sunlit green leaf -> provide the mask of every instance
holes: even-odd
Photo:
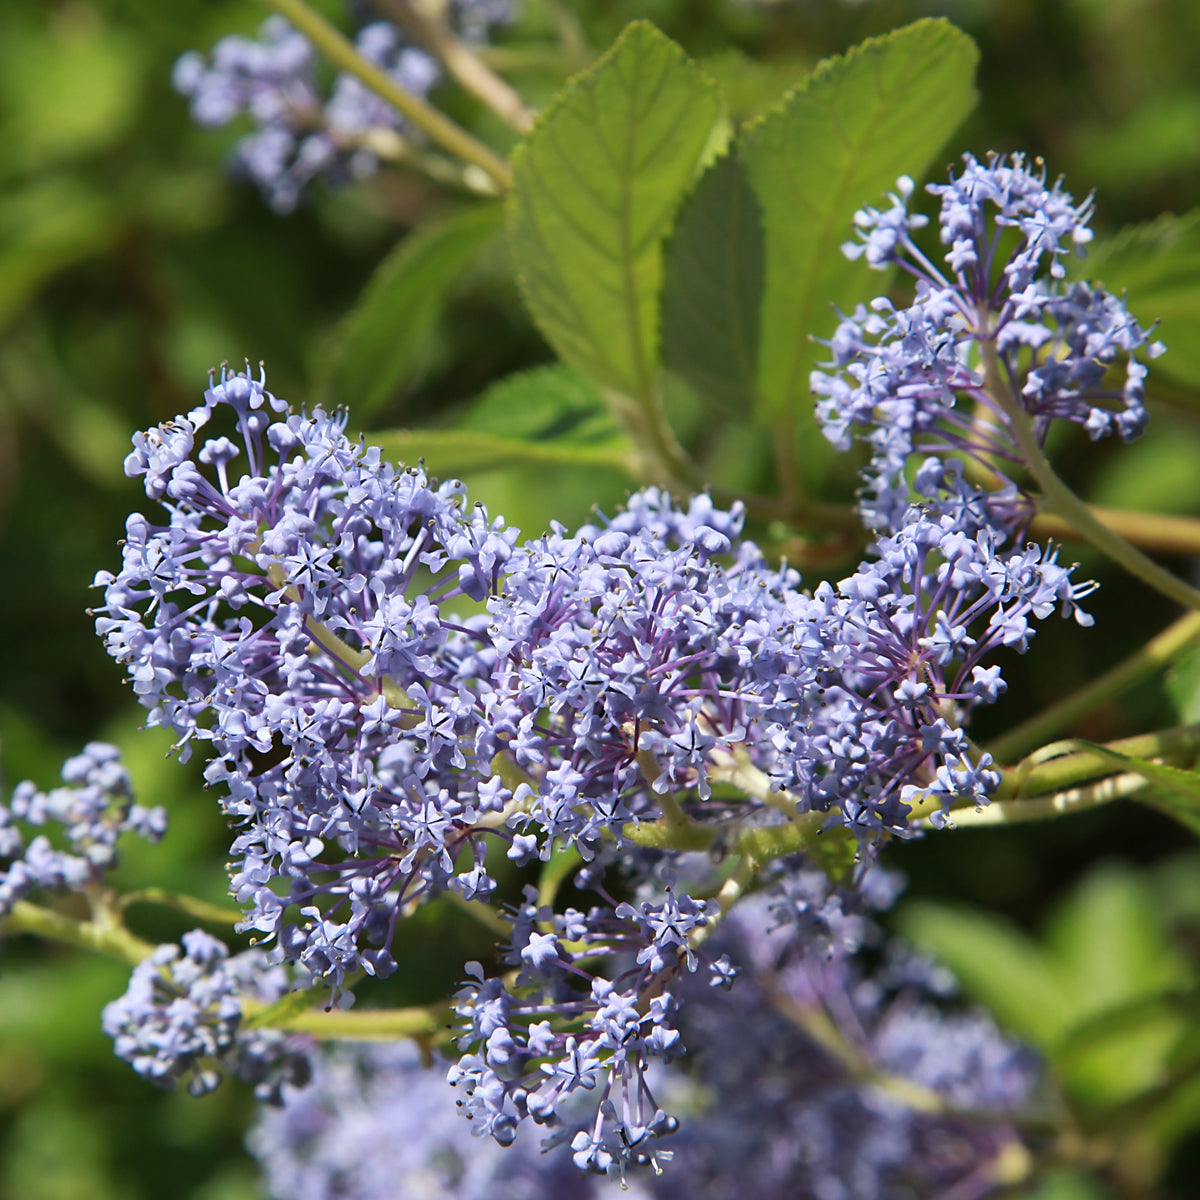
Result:
[[[662,242],[687,189],[710,147],[721,111],[720,91],[669,39],[645,22],[634,22],[595,66],[575,79],[550,106],[513,156],[515,184],[511,202],[511,243],[525,300],[540,329],[565,362],[616,392],[645,401],[654,391],[658,360],[658,301],[662,278]]]
[[[976,100],[972,79],[979,53],[971,39],[944,20],[923,20],[884,36],[866,41],[843,56],[825,61],[781,104],[745,130],[742,148],[752,183],[762,205],[766,234],[767,272],[759,369],[761,403],[766,420],[792,422],[810,406],[808,372],[825,352],[809,339],[831,336],[836,324],[835,306],[847,310],[884,290],[863,261],[848,262],[839,246],[851,237],[853,213],[864,204],[875,203],[902,173],[919,177]]]

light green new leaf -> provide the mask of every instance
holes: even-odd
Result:
[[[1152,222],[1127,229],[1114,238],[1094,246],[1085,260],[1075,260],[1071,266],[1072,276],[1100,283],[1117,294],[1126,293],[1129,306],[1145,327],[1158,320],[1156,335],[1167,347],[1168,353],[1153,362],[1152,371],[1192,387],[1200,387],[1200,209],[1180,216],[1165,215]]]
[[[658,361],[658,302],[662,279],[662,241],[716,131],[722,104],[718,88],[671,41],[646,22],[634,22],[596,65],[572,81],[548,108],[513,156],[514,187],[510,202],[511,245],[524,297],[539,328],[565,362],[604,386],[646,403],[654,391]]]
[[[1121,754],[1106,747],[1087,743],[1080,743],[1104,756],[1115,766],[1141,775],[1152,785],[1152,789],[1138,795],[1137,799],[1173,817],[1194,832],[1200,834],[1200,772]]]
[[[809,371],[827,352],[809,338],[831,336],[837,324],[835,306],[846,311],[882,292],[884,283],[861,260],[847,261],[839,246],[851,238],[853,214],[863,205],[876,203],[901,173],[919,177],[976,100],[973,79],[978,53],[972,39],[942,19],[926,19],[855,47],[844,56],[827,60],[776,108],[746,129],[741,150],[765,217],[767,268],[759,373],[762,416],[768,422],[796,423],[810,406]]]
[[[1156,791],[1180,807],[1193,812],[1200,812],[1200,773],[1153,761],[1125,755],[1103,746],[1082,742],[1080,744],[1105,756],[1116,766],[1141,775],[1155,786]]]
[[[755,405],[760,310],[765,270],[761,212],[738,155],[730,153],[709,169],[682,207],[677,226],[667,249],[662,310],[662,351],[664,364],[689,383],[701,397],[719,409],[735,413],[752,413]]]
[[[503,212],[501,205],[487,202],[463,209],[447,219],[406,236],[379,265],[355,306],[339,324],[318,362],[316,394],[325,405],[347,404],[357,422],[368,421],[413,378],[428,338],[442,316],[451,293],[501,228]]]
[[[458,428],[405,430],[372,435],[372,439],[392,460],[410,462],[425,458],[431,469],[444,476],[521,466],[595,467],[630,471],[633,458],[629,441],[618,428],[596,386],[569,368],[557,364],[522,372],[497,383],[479,399]]]

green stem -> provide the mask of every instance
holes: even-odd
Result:
[[[310,613],[304,617],[305,628],[316,646],[355,672],[361,672],[372,656],[364,651],[356,650]],[[412,702],[405,692],[389,679],[385,678],[381,680],[364,680],[363,682],[377,684],[382,694],[392,708],[405,709],[412,707]],[[288,583],[282,564],[273,561],[267,568],[268,578],[275,587],[284,589],[287,597],[298,604],[303,600],[300,591],[295,585]]]
[[[511,933],[511,927],[495,909],[485,902],[478,900],[467,900],[459,893],[452,891],[446,891],[442,898],[446,903],[473,918],[495,935],[507,941]]]
[[[1037,441],[1027,414],[1012,393],[1005,379],[993,341],[981,337],[986,383],[990,396],[1008,416],[1014,437],[1030,472],[1043,492],[1042,504],[1050,511],[1065,519],[1081,536],[1133,575],[1186,608],[1200,609],[1200,592],[1163,568],[1103,523],[1086,503],[1076,495],[1056,474]]]
[[[637,476],[662,485],[683,486],[692,491],[705,490],[706,482],[702,472],[678,441],[668,421],[660,397],[648,384],[642,396],[634,398],[613,389],[603,389],[608,406],[629,434],[640,462],[634,462]]]
[[[115,921],[79,921],[47,908],[24,901],[17,901],[10,913],[0,924],[5,934],[25,933],[104,955],[130,966],[136,966],[150,955],[155,949],[153,945],[135,936]]]
[[[998,800],[1041,796],[1116,773],[1121,768],[1113,762],[1113,754],[1136,759],[1169,759],[1192,761],[1200,749],[1200,723],[1117,740],[1095,748],[1070,740],[1044,748],[1015,767],[1003,771],[1001,783],[994,796]]]
[[[236,925],[246,916],[241,910],[216,904],[191,896],[172,892],[160,887],[150,887],[122,894],[114,902],[114,910],[121,915],[130,906],[140,903],[150,903],[170,908],[202,921],[224,925]]]
[[[450,1018],[449,1008],[429,1006],[374,1010],[311,1010],[284,1018],[271,1027],[310,1035],[320,1040],[340,1040],[363,1041],[393,1040],[404,1037],[429,1038],[439,1033]]]
[[[1200,554],[1200,520],[1176,515],[1148,513],[1088,505],[1090,511],[1101,524],[1128,541],[1146,550],[1160,553],[1189,556]],[[1083,536],[1071,523],[1054,513],[1044,512],[1034,518],[1029,532],[1036,539],[1053,538],[1066,540]]]
[[[1131,772],[1110,776],[1096,782],[1066,789],[1050,795],[1008,800],[997,800],[982,808],[957,810],[952,813],[948,828],[976,828],[1041,820],[1082,811],[1133,795],[1149,786],[1150,782],[1145,776]]]
[[[385,72],[359,55],[353,44],[336,28],[301,0],[262,0],[265,4],[286,17],[295,28],[309,38],[328,59],[357,78],[384,99],[446,151],[484,171],[501,193],[507,191],[513,186],[510,166],[489,148],[439,111],[401,87]]]
[[[1042,819],[1090,808],[1136,793],[1152,782],[1142,773],[1121,771],[1116,756],[1147,760],[1193,761],[1200,750],[1200,725],[1192,725],[1113,741],[1103,746],[1091,747],[1072,739],[1043,748],[1013,768],[1003,769],[1001,782],[988,805],[972,810],[968,802],[951,810],[951,823],[956,827],[973,827]],[[928,796],[910,809],[910,820],[922,821],[941,811],[940,798]]]
[[[450,74],[463,88],[495,113],[519,134],[523,134],[531,128],[535,116],[519,93],[493,71],[441,21],[424,11],[410,0],[373,0],[375,6],[392,19],[420,45],[440,60]]]
[[[1006,762],[1028,753],[1054,736],[1068,729],[1079,719],[1114,697],[1150,678],[1200,638],[1200,613],[1188,613],[1153,638],[1133,654],[1089,683],[1035,716],[1021,723],[992,741],[986,748],[997,762]]]
[[[427,149],[393,130],[376,127],[369,130],[354,141],[383,161],[409,168],[423,175],[439,186],[463,192],[475,198],[496,199],[496,189],[491,179],[474,164],[463,164],[458,160]]]

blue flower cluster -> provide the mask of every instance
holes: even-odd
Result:
[[[128,831],[156,843],[166,831],[167,817],[162,807],[146,808],[134,802],[131,782],[115,746],[95,741],[64,763],[60,774],[65,785],[42,793],[28,780],[17,785],[5,806],[0,804],[0,859],[7,860],[0,871],[0,916],[12,911],[13,905],[32,893],[47,891],[86,891],[100,882],[107,871],[117,864],[117,840]],[[61,826],[61,837],[52,838],[49,832],[39,832],[27,843],[19,823],[39,829]],[[68,849],[55,845],[64,840]]]
[[[175,730],[185,755],[195,739],[212,743],[206,778],[227,788],[226,812],[242,828],[233,845],[235,895],[247,908],[247,927],[277,938],[286,956],[339,988],[349,972],[388,974],[396,967],[386,948],[402,910],[453,884],[468,897],[488,893],[482,833],[502,823],[513,794],[491,765],[501,748],[498,726],[486,718],[492,657],[479,639],[483,621],[452,609],[455,600],[481,600],[494,589],[516,534],[491,525],[481,509],[465,512],[461,484],[433,485],[420,470],[398,470],[344,436],[345,417],[291,415],[256,379],[225,373],[190,415],[138,438],[126,466],[167,509],[168,524],[155,527],[139,514],[129,518],[121,573],[96,578],[107,589],[96,627],[115,657],[128,665],[135,692],[151,710],[148,722]],[[232,416],[237,444],[224,434],[196,444],[196,433],[215,416]],[[462,852],[472,853],[472,865],[460,870]],[[241,455],[247,474],[229,471]]]
[[[116,1055],[130,1063],[136,1072],[157,1085],[168,1087],[183,1078],[191,1095],[205,1095],[218,1085],[223,1070],[254,1086],[255,1094],[264,1101],[279,1103],[283,1084],[301,1085],[309,1079],[307,1040],[272,1029],[245,1028],[245,1000],[264,1005],[279,999],[290,987],[286,969],[268,964],[265,953],[254,949],[231,958],[224,943],[199,929],[184,934],[181,945],[163,944],[133,970],[126,994],[104,1007],[101,1026],[114,1041]]]
[[[234,156],[234,171],[257,184],[277,213],[292,212],[310,183],[322,176],[336,184],[364,178],[377,171],[381,158],[394,158],[413,131],[401,114],[350,73],[338,73],[327,96],[318,75],[318,56],[311,42],[280,16],[265,20],[256,39],[231,34],[215,44],[209,58],[193,50],[178,59],[172,76],[175,89],[189,99],[192,118],[202,126],[224,126],[245,115],[256,128],[238,141]],[[403,90],[423,98],[440,79],[440,66],[426,52],[407,43],[399,29],[384,20],[365,25],[354,39],[359,55],[388,74]],[[508,0],[464,0],[449,7],[447,17],[471,40],[482,40],[490,28],[512,19]]]
[[[634,1200],[644,1196],[635,1180],[629,1193],[577,1172],[563,1154],[542,1155],[536,1144],[522,1141],[507,1149],[472,1137],[469,1126],[458,1117],[444,1082],[445,1064],[438,1058],[431,1070],[413,1043],[343,1044],[313,1055],[313,1082],[303,1089],[285,1088],[283,1106],[263,1109],[247,1143],[259,1162],[267,1194],[280,1200],[466,1200],[495,1200],[503,1196],[528,1200],[598,1200],[602,1194]]]
[[[683,988],[683,1034],[696,1049],[689,1082],[710,1101],[673,1139],[677,1161],[652,1188],[661,1200],[717,1200],[734,1194],[756,1200],[785,1196],[870,1200],[933,1195],[977,1200],[1020,1174],[1029,1161],[1016,1124],[1036,1092],[1038,1065],[1029,1051],[1006,1040],[985,1016],[947,1007],[944,996],[953,981],[893,943],[871,973],[849,954],[814,955],[804,939],[766,919],[769,896],[752,897],[734,910],[713,939],[743,972],[733,989],[700,989],[698,979]]]
[[[882,270],[896,264],[917,281],[914,303],[900,309],[883,296],[843,320],[831,342],[832,368],[812,373],[818,415],[831,442],[846,450],[857,431],[874,452],[861,507],[869,526],[889,531],[899,529],[910,499],[903,468],[914,450],[964,456],[998,488],[976,491],[976,504],[998,528],[1019,529],[1032,513],[1032,505],[1009,484],[1007,475],[1020,472],[1023,459],[1013,432],[1013,420],[1028,421],[1040,443],[1056,418],[1078,424],[1094,439],[1113,432],[1132,440],[1143,429],[1145,365],[1133,355],[1155,356],[1162,351],[1117,297],[1082,282],[1067,283],[1064,257],[1090,242],[1091,199],[1077,205],[1058,181],[1048,187],[1044,169],[1030,170],[1023,156],[990,156],[985,164],[966,154],[962,170],[947,184],[928,187],[940,200],[939,224],[946,271],[929,259],[912,236],[927,220],[908,211],[914,183],[902,177],[887,209],[864,208],[855,217],[859,240],[846,244],[844,252]]]
[[[686,984],[683,1029],[695,1053],[654,1071],[640,1102],[651,1109],[650,1087],[688,1115],[663,1143],[657,1160],[672,1159],[664,1172],[631,1174],[622,1193],[612,1181],[571,1172],[570,1161],[596,1154],[591,1131],[575,1138],[574,1151],[552,1137],[540,1159],[534,1144],[520,1139],[505,1152],[470,1140],[439,1086],[440,1064],[425,1070],[414,1047],[346,1047],[315,1058],[313,1083],[305,1089],[285,1088],[283,1107],[263,1112],[250,1140],[271,1195],[290,1200],[338,1195],[350,1200],[382,1200],[383,1196],[435,1194],[458,1200],[494,1195],[597,1200],[622,1194],[638,1200],[776,1200],[781,1196],[845,1200],[888,1200],[936,1194],[976,1200],[1019,1175],[1028,1158],[1015,1123],[1034,1095],[1037,1063],[982,1016],[946,1007],[941,974],[903,951],[884,957],[882,969],[868,974],[847,954],[818,955],[792,925],[772,925],[769,893],[739,905],[711,939],[740,978],[731,990],[694,976]],[[640,1099],[635,1091],[614,1090],[605,1102],[613,1108]],[[545,1069],[546,1086],[566,1086],[558,1065]],[[625,1021],[637,1047],[645,1042],[635,1013]],[[388,1131],[420,1127],[422,1139],[388,1137]],[[588,1082],[576,1078],[575,1102],[585,1095]]]
[[[699,831],[702,843],[733,848],[741,835],[807,819],[853,832],[868,862],[883,837],[907,834],[913,803],[943,819],[955,804],[985,804],[999,777],[962,729],[971,711],[1004,691],[996,651],[1026,649],[1034,621],[1059,610],[1086,621],[1077,604],[1087,590],[1040,547],[1016,551],[975,510],[963,477],[934,459],[921,475],[945,502],[913,509],[852,576],[806,593],[794,571],[772,565],[741,535],[742,515],[696,496],[685,509],[651,488],[612,518],[526,540],[466,501],[461,483],[439,483],[345,437],[345,415],[294,414],[255,377],[223,370],[193,412],[136,437],[126,467],[164,511],[162,523],[131,515],[119,573],[101,572],[97,630],[150,711],[149,723],[174,730],[181,754],[207,743],[209,779],[235,824],[233,891],[274,954],[339,992],[360,976],[393,972],[392,937],[404,914],[447,889],[472,902],[492,898],[494,850],[523,866],[570,844],[586,862],[579,885],[598,897],[589,908],[553,911],[531,895],[512,917],[509,977],[489,980],[480,970],[458,996],[462,1058],[452,1072],[476,1125],[507,1143],[522,1120],[557,1126],[588,1097],[570,1132],[578,1165],[609,1172],[655,1157],[652,1141],[673,1127],[648,1080],[681,1050],[677,990],[691,973],[724,985],[734,977],[728,959],[707,952],[718,886],[680,885],[666,873],[634,904],[613,877],[648,878],[640,829]],[[831,898],[806,895],[805,867],[788,860],[779,904],[794,928],[809,927]]]

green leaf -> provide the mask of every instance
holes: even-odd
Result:
[[[776,108],[745,130],[742,153],[763,209],[766,236],[767,276],[763,311],[759,376],[762,416],[766,421],[793,424],[810,405],[808,376],[813,365],[827,352],[809,339],[831,337],[837,322],[835,306],[847,311],[885,290],[863,261],[847,261],[839,246],[851,236],[853,215],[863,204],[874,203],[902,172],[918,178],[975,102],[972,80],[979,52],[970,38],[942,19],[927,19],[857,46],[844,56],[827,60]]]
[[[1079,743],[1101,754],[1115,765],[1141,775],[1153,784],[1160,801],[1190,813],[1200,815],[1200,773],[1157,762],[1125,755],[1106,747],[1086,742]]]
[[[733,120],[742,123],[755,117],[778,102],[782,94],[811,72],[817,56],[800,52],[793,49],[767,59],[751,56],[736,47],[727,47],[717,52],[697,59],[699,66],[720,85]]]
[[[1111,1101],[1136,1093],[1159,1079],[1166,1059],[1184,1027],[1183,1017],[1161,999],[1190,983],[1188,968],[1165,934],[1162,917],[1147,879],[1126,865],[1113,863],[1096,866],[1057,908],[1047,928],[1046,940],[1069,998],[1072,1021],[1055,1051],[1054,1058],[1067,1086],[1077,1095],[1086,1095],[1090,1101]]]
[[[611,415],[598,389],[578,373],[563,365],[550,365],[517,373],[491,386],[474,404],[461,424],[462,428],[483,433],[490,433],[533,442],[561,442],[581,447],[627,451],[628,442]]]
[[[998,918],[965,908],[915,901],[904,906],[899,917],[904,936],[948,966],[971,997],[985,1004],[1002,1024],[1046,1050],[1055,1042],[1068,1018],[1066,994],[1058,979],[1053,962],[1040,946],[1017,929]]]
[[[1090,743],[1080,743],[1100,753],[1115,765],[1141,775],[1153,785],[1153,789],[1136,795],[1137,800],[1174,818],[1193,832],[1200,835],[1200,773],[1139,758],[1123,755],[1108,748]]]
[[[572,81],[548,108],[513,156],[514,187],[510,203],[510,237],[524,298],[540,330],[566,363],[603,385],[646,403],[654,393],[658,361],[658,300],[662,279],[662,243],[683,197],[709,150],[721,111],[720,90],[671,41],[646,22],[634,22],[596,65]]]
[[[1080,1168],[1066,1167],[1051,1167],[1029,1190],[1013,1195],[1012,1200],[1108,1200],[1108,1194],[1093,1177]]]
[[[1180,723],[1189,725],[1200,721],[1200,645],[1194,645],[1181,656],[1165,675],[1165,689]]]
[[[1149,996],[1186,982],[1189,972],[1166,936],[1153,891],[1145,875],[1124,864],[1105,863],[1093,868],[1056,909],[1046,931],[1046,942],[1060,965],[1061,977],[1071,993],[1076,1016],[1087,1016],[1143,996]]]
[[[501,228],[503,211],[499,204],[481,203],[406,236],[379,265],[354,308],[339,324],[320,357],[315,393],[327,405],[348,404],[357,422],[370,419],[412,379],[420,365],[423,348],[442,315],[453,290]]]
[[[1152,222],[1128,228],[1106,242],[1095,245],[1085,260],[1072,263],[1072,275],[1099,283],[1118,294],[1126,292],[1128,305],[1144,325],[1159,321],[1156,335],[1167,347],[1168,353],[1153,362],[1152,371],[1192,387],[1200,386],[1200,208],[1181,216],[1165,215]]]
[[[682,208],[676,230],[667,249],[662,311],[662,350],[664,362],[712,405],[728,412],[752,412],[755,406],[760,311],[765,271],[761,211],[740,159],[732,152],[708,170]]]
[[[441,475],[469,474],[487,470],[529,465],[608,468],[629,471],[632,464],[631,445],[616,425],[596,387],[570,368],[554,365],[519,373],[491,387],[476,403],[459,428],[400,431],[372,435],[372,441],[381,446],[387,456],[401,462],[423,458]]]

